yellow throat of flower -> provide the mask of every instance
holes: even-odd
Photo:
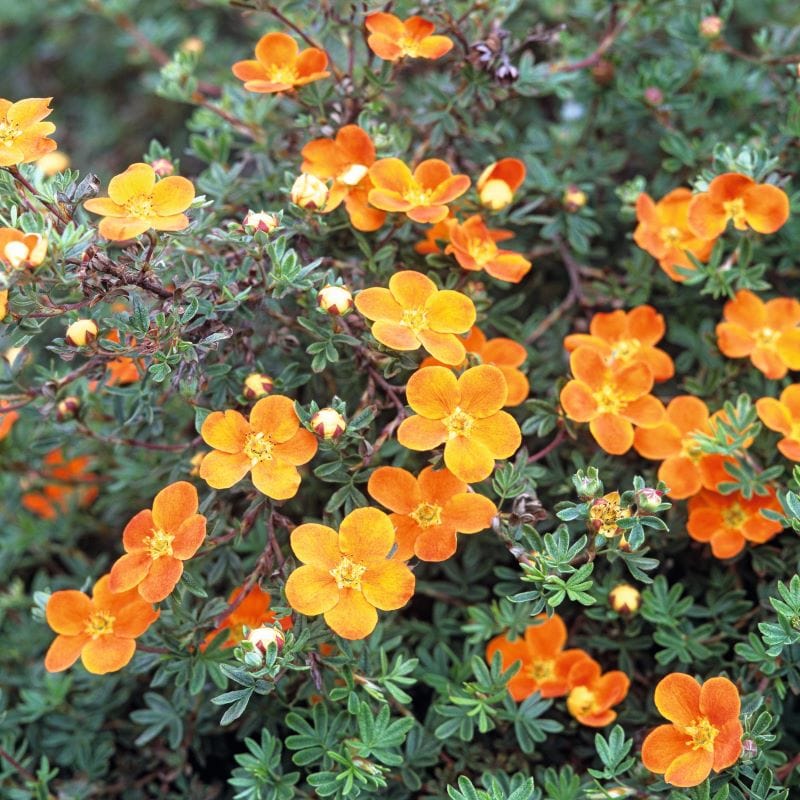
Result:
[[[593,395],[597,405],[599,413],[603,413],[616,414],[627,404],[620,398],[618,390],[614,385],[606,383]]]
[[[490,239],[476,238],[468,240],[468,253],[476,262],[479,266],[483,266],[493,260],[497,254],[498,249],[494,241]]]
[[[139,219],[145,219],[154,216],[154,210],[152,204],[152,195],[138,194],[128,199],[124,204],[124,208],[129,216]]]
[[[273,83],[293,84],[298,80],[299,76],[297,69],[294,65],[272,65],[266,68],[269,81]]]
[[[576,717],[588,715],[596,710],[596,698],[594,692],[587,687],[583,686],[576,686],[570,693],[567,700],[568,709],[572,715]]]
[[[400,324],[410,329],[416,334],[428,328],[427,310],[423,307],[415,307],[417,308],[405,309],[404,308]]]
[[[113,625],[115,621],[115,617],[108,612],[103,610],[93,612],[89,618],[85,626],[84,630],[93,640],[113,633]]]
[[[272,452],[274,445],[269,439],[265,433],[261,432],[247,434],[243,450],[245,455],[250,461],[252,467],[261,462],[273,460]]]
[[[744,204],[744,200],[740,197],[733,200],[723,202],[723,208],[728,219],[732,220],[736,229],[743,230],[747,229],[746,214]]]
[[[151,559],[156,560],[164,556],[172,556],[173,552],[172,543],[175,537],[160,529],[153,529],[151,535],[145,538],[144,543],[148,550]]]
[[[440,525],[442,521],[442,507],[438,505],[423,502],[412,511],[409,516],[422,528],[428,528],[432,526]]]
[[[10,148],[14,146],[16,139],[20,136],[22,132],[18,124],[10,122],[4,119],[5,120],[0,121],[0,144],[4,145],[5,147]]]
[[[552,660],[542,660],[538,661],[534,661],[529,668],[529,673],[534,680],[538,683],[553,679],[555,676],[555,662]]]
[[[611,352],[611,356],[614,361],[626,363],[631,360],[641,349],[641,341],[635,338],[616,341],[613,345]]]
[[[367,568],[366,566],[353,561],[347,556],[343,556],[339,564],[328,572],[335,580],[339,589],[349,588],[357,591],[361,591],[361,579]]]
[[[712,725],[707,718],[701,717],[685,728],[685,732],[691,737],[686,743],[694,750],[703,749],[709,752],[713,752],[714,746],[714,742],[720,730]]]
[[[475,418],[467,413],[457,406],[452,413],[442,420],[443,423],[448,432],[448,437],[452,439],[458,436],[469,436],[475,423]]]
[[[723,521],[726,527],[736,529],[740,528],[748,517],[739,503],[733,503],[722,512]]]

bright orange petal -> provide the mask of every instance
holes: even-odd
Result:
[[[444,460],[448,469],[458,477],[468,483],[476,483],[488,477],[494,469],[495,463],[493,455],[487,447],[480,441],[462,436],[457,436],[446,442],[444,452]]]
[[[270,440],[275,443],[286,443],[294,438],[300,427],[300,422],[294,407],[294,401],[284,395],[270,395],[259,400],[253,407],[249,416],[250,427],[255,431],[263,432],[269,435]]]
[[[138,586],[139,593],[143,599],[149,603],[157,603],[165,599],[174,589],[183,574],[183,561],[170,556],[164,556],[153,561],[148,573]]]
[[[123,206],[129,200],[138,195],[150,196],[155,185],[155,171],[148,163],[133,163],[122,173],[112,178],[109,183],[108,192],[112,201]]]
[[[441,419],[450,414],[459,402],[459,384],[452,371],[444,367],[435,366],[422,368],[413,373],[408,382],[406,390],[407,402],[415,412],[427,418],[436,420]]]
[[[643,742],[641,754],[643,763],[646,769],[657,774],[664,774],[672,762],[689,751],[687,743],[687,734],[681,731],[672,724],[666,724],[659,726],[649,733]]]
[[[240,453],[243,448],[245,439],[250,430],[247,420],[238,411],[228,410],[224,412],[215,411],[208,415],[201,426],[201,435],[204,441],[213,448],[228,453]]]
[[[521,444],[521,431],[515,419],[508,412],[500,411],[491,416],[476,420],[472,428],[471,437],[483,444],[495,459],[503,459],[512,457]]]
[[[57,672],[62,671],[72,666],[79,657],[84,646],[91,638],[86,634],[73,636],[59,635],[52,642],[45,656],[44,665],[46,670],[50,672]]]
[[[325,621],[334,632],[346,639],[353,640],[363,639],[373,631],[377,623],[378,617],[375,607],[368,602],[362,593],[349,589],[343,589],[340,594],[339,602],[324,614]]]
[[[341,559],[338,533],[330,527],[313,523],[306,523],[299,526],[292,531],[290,538],[292,550],[300,561],[326,571],[335,567]]]
[[[700,716],[700,707],[701,687],[695,679],[684,673],[671,673],[661,680],[655,688],[654,702],[660,714],[671,722],[684,727],[691,725],[693,720]]]
[[[355,509],[343,519],[339,531],[339,550],[357,563],[371,566],[375,562],[384,560],[394,544],[394,528],[388,515],[376,508],[367,507]]]
[[[414,575],[405,563],[399,560],[389,559],[369,567],[362,577],[362,589],[365,599],[372,605],[381,610],[394,610],[403,607],[413,595],[415,586],[415,580]]]
[[[614,455],[621,455],[627,452],[633,444],[634,436],[633,427],[629,421],[613,414],[603,413],[590,421],[590,431],[600,447],[608,453]]]
[[[276,459],[260,462],[252,467],[251,479],[258,490],[267,496],[277,500],[286,500],[295,496],[299,488],[301,481],[300,475],[295,465]]]
[[[399,514],[408,514],[416,508],[421,502],[420,491],[417,480],[411,473],[404,469],[390,466],[384,466],[375,470],[370,477],[368,483],[368,492],[372,498],[390,510]]]
[[[300,613],[311,616],[327,612],[340,601],[340,593],[335,580],[328,571],[312,565],[303,565],[292,572],[287,580],[285,587],[285,593],[287,601],[292,608]]]
[[[458,379],[458,389],[460,394],[459,407],[468,414],[479,419],[495,415],[505,405],[508,391],[506,383],[502,373],[497,367],[484,364],[466,370]]]
[[[83,632],[88,618],[92,612],[92,603],[88,596],[82,592],[75,590],[62,590],[53,593],[49,599],[45,611],[47,623],[56,633],[68,636],[76,636]]]
[[[433,449],[441,444],[447,439],[448,431],[440,420],[434,420],[415,415],[403,420],[397,431],[397,440],[402,446],[412,450],[424,451]]]
[[[214,450],[206,455],[200,465],[199,475],[214,489],[227,489],[239,482],[248,472],[251,467],[251,461],[242,453],[230,454]]]
[[[678,787],[691,787],[696,786],[703,782],[709,775],[713,764],[713,754],[703,749],[690,751],[679,757],[672,762],[664,775],[665,782]]]
[[[84,666],[91,674],[105,674],[119,670],[128,664],[135,653],[135,639],[119,638],[113,635],[109,635],[94,640],[90,638],[82,650],[81,659]]]
[[[197,491],[193,485],[185,481],[178,481],[162,489],[154,498],[152,512],[156,527],[169,533],[175,533],[184,521],[197,513],[199,501]]]

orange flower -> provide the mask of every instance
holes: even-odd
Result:
[[[779,441],[777,446],[781,453],[787,458],[794,461],[800,461],[800,384],[793,384],[783,389],[779,400],[767,397],[757,400],[756,408],[761,421],[770,429],[783,434],[784,438]]]
[[[14,102],[0,98],[0,168],[31,162],[56,149],[57,143],[46,137],[55,131],[55,124],[41,121],[53,111],[49,107],[52,98],[29,98]]]
[[[304,159],[301,170],[322,180],[332,180],[333,184],[323,211],[328,214],[343,202],[354,228],[364,231],[374,231],[382,226],[387,212],[370,207],[367,201],[368,194],[373,187],[368,168],[375,162],[375,147],[366,131],[356,125],[347,125],[339,130],[334,139],[317,139],[306,144],[301,153]]]
[[[3,411],[3,407],[0,403],[0,441],[7,437],[13,426],[19,418],[18,412],[13,410],[5,412]]]
[[[480,365],[467,370],[457,379],[451,371],[443,367],[433,366],[419,369],[409,379],[406,391],[408,403],[417,415],[406,418],[398,428],[397,437],[402,446],[419,451],[430,450],[444,443],[444,463],[451,473],[464,482],[472,483],[484,480],[492,473],[496,459],[510,458],[522,443],[519,425],[509,413],[500,410],[507,400],[507,387],[501,371],[496,366]]]
[[[674,365],[669,355],[654,346],[663,338],[666,328],[663,316],[649,305],[641,305],[627,312],[622,310],[594,314],[590,321],[590,334],[571,334],[564,339],[564,347],[570,352],[581,346],[590,347],[602,355],[608,366],[623,367],[633,363],[644,363],[649,367],[656,382],[668,381],[674,374]]]
[[[0,290],[0,320],[3,320],[8,312],[8,290]]]
[[[115,595],[110,591],[108,574],[97,580],[90,598],[82,592],[74,590],[55,591],[49,599],[45,611],[47,622],[58,635],[50,646],[45,657],[45,668],[51,672],[64,671],[80,657],[84,666],[91,674],[102,674],[117,671],[129,663],[135,651],[135,639],[142,635],[159,616],[159,612],[141,598],[135,589]]]
[[[111,568],[109,585],[113,593],[122,592],[137,588],[143,599],[151,603],[161,602],[173,591],[183,572],[183,561],[192,557],[205,539],[206,529],[206,518],[198,513],[198,497],[196,489],[189,482],[181,481],[169,485],[157,494],[153,502],[153,508],[141,511],[129,521],[123,533],[123,544],[126,554],[119,558]]]
[[[244,82],[244,88],[249,91],[259,93],[272,93],[288,91],[317,80],[329,77],[330,73],[325,69],[328,65],[328,58],[325,52],[315,47],[300,51],[294,39],[286,34],[278,32],[273,32],[265,35],[256,43],[255,52],[256,59],[239,61],[232,66],[232,71],[235,76]]]
[[[739,720],[740,708],[740,697],[735,685],[725,677],[710,678],[701,685],[691,676],[683,673],[671,673],[659,682],[655,690],[655,704],[660,714],[672,723],[659,726],[649,733],[642,745],[642,760],[646,769],[664,776],[665,782],[677,787],[692,787],[700,784],[708,777],[711,771],[720,772],[735,763],[741,755],[743,728]]]
[[[766,509],[781,513],[781,507],[773,488],[767,495],[754,495],[748,501],[738,492],[725,495],[709,490],[704,490],[690,499],[688,505],[689,517],[687,523],[687,531],[694,540],[701,542],[710,542],[713,555],[721,559],[733,557],[743,550],[746,542],[756,545],[766,542],[782,531],[781,524],[764,516],[761,511]]]
[[[58,447],[43,458],[43,468],[40,473],[47,482],[40,491],[28,492],[22,496],[22,505],[31,512],[44,519],[56,519],[59,514],[69,511],[72,502],[81,507],[89,506],[96,498],[99,492],[97,486],[91,484],[99,477],[95,474],[87,471],[90,461],[90,456],[79,456],[68,461],[64,457],[63,451]]]
[[[375,629],[378,617],[376,609],[395,610],[405,605],[414,593],[415,576],[402,560],[387,557],[394,546],[395,534],[391,519],[383,512],[374,508],[358,508],[344,518],[338,532],[326,526],[311,523],[298,526],[291,534],[291,548],[302,563],[289,577],[285,587],[286,598],[293,609],[305,615],[324,614],[325,621],[334,632],[347,639],[363,639]]]
[[[99,197],[85,201],[84,207],[89,211],[103,216],[98,229],[102,236],[113,241],[122,241],[136,237],[149,230],[178,231],[185,229],[189,223],[188,217],[183,212],[189,208],[195,197],[195,191],[191,182],[185,178],[177,176],[168,177],[156,182],[156,173],[151,165],[144,163],[133,163],[122,173],[112,178],[108,187],[109,197]]]
[[[449,243],[450,239],[450,232],[453,226],[458,222],[456,218],[451,215],[429,227],[425,233],[425,239],[416,243],[414,246],[415,251],[422,255],[443,253],[444,249],[441,245],[442,242]],[[514,235],[509,232],[503,232],[507,234],[504,238],[509,238]]]
[[[724,467],[725,462],[731,463],[731,459],[720,454],[703,454],[697,442],[696,433],[712,434],[713,418],[709,416],[707,405],[698,398],[686,394],[672,399],[667,406],[664,420],[657,426],[649,429],[637,428],[634,438],[634,447],[642,457],[654,460],[663,460],[658,472],[658,478],[669,486],[669,495],[676,499],[684,499],[698,493],[702,488],[716,490],[720,482],[732,479]]]
[[[800,370],[800,302],[793,298],[783,297],[770,300],[765,303],[755,294],[747,290],[739,290],[734,299],[726,303],[723,310],[724,321],[716,326],[718,348],[729,358],[750,358],[752,364],[769,379],[782,379],[789,369]]]
[[[497,513],[496,505],[486,497],[468,491],[469,486],[445,469],[434,471],[432,467],[425,467],[417,478],[405,469],[387,466],[380,467],[371,474],[368,484],[368,491],[371,497],[393,512],[390,516],[395,528],[397,547],[395,557],[405,561],[415,555],[423,561],[444,561],[456,552],[457,533],[477,533],[487,528]]]
[[[370,34],[367,40],[369,48],[382,59],[394,62],[404,57],[431,59],[439,59],[452,49],[453,43],[451,39],[442,35],[432,35],[435,29],[434,23],[416,15],[403,21],[391,13],[374,12],[367,15],[365,25]]]
[[[461,340],[455,335],[467,332],[475,321],[476,313],[472,301],[460,292],[438,289],[432,280],[417,271],[400,271],[390,277],[389,288],[375,287],[364,289],[356,297],[355,304],[358,311],[373,322],[372,333],[376,340],[388,347],[401,351],[412,351],[422,347],[441,362],[454,365],[459,364],[464,360],[466,352]]]
[[[518,367],[528,358],[524,346],[508,338],[500,337],[489,340],[477,326],[473,326],[463,343],[466,351],[479,357],[481,363],[497,366],[503,374],[508,388],[508,395],[505,403],[506,407],[518,406],[528,398],[530,388],[527,376]],[[421,363],[420,367],[435,366],[444,366],[432,357],[427,357]],[[459,367],[467,366],[465,361]]]
[[[567,639],[567,629],[561,617],[557,613],[548,619],[544,613],[535,618],[538,622],[527,627],[523,638],[511,640],[504,634],[495,637],[487,644],[486,659],[490,664],[496,652],[500,652],[504,671],[516,662],[521,662],[521,667],[508,683],[508,690],[513,699],[519,702],[537,691],[545,698],[565,696],[570,690],[569,677],[571,669],[579,662],[589,658],[582,649],[563,649]]]
[[[690,254],[702,262],[707,260],[713,248],[715,237],[698,237],[689,227],[688,210],[692,197],[691,190],[684,188],[678,188],[669,193],[656,203],[645,193],[640,194],[637,200],[636,209],[638,224],[633,236],[635,243],[659,261],[659,265],[672,280],[679,282],[685,281],[685,276],[676,271],[675,266],[694,271],[695,266],[686,254]]]
[[[46,255],[47,245],[47,238],[37,233],[25,233],[14,228],[2,227],[0,231],[0,263],[10,266],[13,270],[24,266],[33,267],[39,266],[43,261]]]
[[[228,488],[237,483],[250,471],[255,488],[275,500],[285,500],[295,496],[300,484],[300,476],[296,466],[309,462],[317,452],[317,438],[309,431],[302,428],[292,400],[282,395],[271,395],[260,400],[253,406],[248,420],[237,411],[213,412],[204,420],[201,430],[203,440],[214,449],[204,457],[200,467],[200,475],[214,489]]]
[[[766,234],[774,233],[784,225],[790,214],[789,200],[785,192],[772,184],[759,184],[747,176],[735,173],[726,173],[713,179],[705,192],[695,195],[688,208],[688,224],[697,236],[707,239],[715,238],[724,232],[729,221],[733,221],[734,227],[741,232],[750,228],[759,233]]]
[[[245,637],[245,627],[251,630],[274,623],[276,619],[275,613],[270,609],[271,603],[271,596],[257,585],[254,585],[222,623],[205,637],[201,650],[205,650],[209,643],[223,630],[228,631],[228,635],[222,644],[223,648],[236,647]],[[235,588],[228,598],[227,603],[229,607],[236,603],[244,587]],[[284,631],[291,629],[293,625],[291,617],[287,616],[277,620]]]
[[[369,176],[374,186],[368,193],[368,202],[377,208],[393,212],[405,212],[410,219],[424,223],[436,223],[445,219],[449,214],[448,204],[466,192],[470,185],[470,178],[465,175],[453,175],[448,164],[440,159],[429,159],[420,163],[413,172],[400,159],[388,158],[376,161],[369,170]]]
[[[664,408],[661,402],[650,394],[653,384],[653,374],[647,364],[635,362],[615,370],[608,367],[599,353],[592,348],[583,345],[572,352],[569,364],[574,378],[565,385],[560,394],[560,402],[568,418],[578,422],[589,422],[592,435],[601,448],[610,454],[619,455],[628,451],[634,440],[633,424],[646,428],[656,427],[663,418]]]
[[[525,164],[521,160],[514,158],[504,158],[487,166],[478,178],[476,186],[481,204],[495,211],[502,209],[511,203],[514,194],[524,181],[526,174]]]
[[[453,225],[450,231],[450,243],[444,251],[448,254],[452,253],[463,268],[470,271],[484,270],[495,278],[513,283],[519,283],[532,267],[531,262],[517,252],[498,248],[496,242],[508,238],[508,232],[503,230],[493,231],[487,228],[480,215],[473,215],[463,223]]]
[[[601,666],[594,660],[587,657],[578,661],[569,672],[568,678],[570,689],[566,702],[568,712],[582,724],[591,727],[604,727],[616,719],[617,713],[611,709],[627,696],[630,680],[624,672],[616,670],[601,674]]]

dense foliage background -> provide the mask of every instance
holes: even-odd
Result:
[[[555,517],[557,503],[583,501],[571,478],[595,466],[607,492],[632,490],[636,474],[655,487],[657,466],[635,454],[605,455],[584,429],[561,416],[557,397],[570,372],[563,337],[586,329],[593,313],[651,303],[667,320],[664,347],[676,361],[677,377],[657,390],[662,399],[694,393],[716,411],[729,401],[742,438],[755,437],[740,486],[775,481],[782,492],[798,488],[771,432],[759,426],[752,403],[792,382],[768,380],[747,361],[723,357],[713,335],[727,297],[746,287],[767,296],[798,296],[800,230],[796,181],[800,133],[800,9],[785,0],[711,3],[671,0],[392,3],[394,14],[422,13],[456,42],[445,59],[390,65],[371,56],[362,34],[366,4],[204,0],[0,0],[0,97],[53,97],[55,137],[72,168],[51,178],[24,167],[42,195],[70,206],[93,192],[81,179],[94,172],[101,187],[134,161],[168,158],[198,189],[189,230],[159,239],[150,273],[140,273],[148,243],[122,250],[96,239],[95,218],[79,209],[66,230],[22,206],[9,174],[0,171],[1,224],[49,233],[48,261],[33,279],[13,288],[12,315],[0,327],[0,397],[24,398],[19,420],[0,446],[0,796],[10,798],[439,797],[567,800],[610,797],[779,800],[800,791],[800,579],[799,506],[784,505],[784,534],[723,561],[686,534],[686,502],[674,502],[634,552],[595,557],[585,508],[564,525]],[[405,610],[384,615],[372,637],[354,644],[335,637],[319,618],[296,616],[292,639],[256,685],[241,651],[200,646],[235,589],[256,575],[280,617],[290,612],[281,591],[294,560],[287,540],[290,526],[320,518],[335,528],[345,513],[368,503],[365,481],[378,464],[421,468],[427,460],[396,443],[397,403],[418,357],[377,348],[358,313],[341,320],[317,308],[317,291],[327,283],[382,287],[397,269],[418,269],[473,297],[483,330],[524,343],[532,397],[513,412],[524,433],[524,449],[482,486],[505,514],[494,530],[459,539],[458,553],[445,563],[416,563],[416,595]],[[305,143],[357,122],[371,135],[381,157],[440,158],[475,181],[486,165],[508,155],[525,161],[528,178],[511,206],[492,216],[492,226],[514,230],[511,246],[534,263],[518,286],[461,270],[452,257],[417,253],[425,229],[396,214],[375,234],[354,231],[343,210],[323,217],[288,201]],[[52,635],[42,613],[50,591],[88,588],[119,557],[121,529],[165,484],[194,480],[210,536],[126,670],[101,677],[76,668],[50,675],[41,662]],[[320,406],[337,407],[349,424],[343,437],[322,444],[296,498],[277,505],[249,488],[214,493],[192,473],[194,456],[207,450],[198,433],[208,411],[252,406],[241,387],[250,372],[265,373],[310,416]],[[731,239],[689,283],[674,283],[633,240],[636,196],[643,190],[655,198],[726,171],[778,177],[796,212],[785,226],[717,269],[735,247]],[[742,690],[747,750],[739,766],[692,790],[671,789],[640,765],[642,738],[659,720],[651,699],[658,679],[670,671],[729,676]],[[546,600],[567,620],[571,645],[631,677],[630,692],[600,740],[550,700],[511,701],[497,670],[485,667],[485,643],[504,630],[522,631]],[[247,93],[229,71],[267,30],[290,31],[287,20],[320,43],[343,74],[284,96]],[[88,456],[89,477],[66,478],[99,489],[91,505],[71,500],[46,519],[22,503],[53,480],[45,459],[57,447],[69,458]],[[87,315],[102,330],[96,351],[80,352],[63,341],[68,322]],[[141,379],[97,387],[108,359],[120,354],[139,360]],[[240,226],[248,209],[282,212],[282,229],[253,237]],[[638,614],[614,611],[607,594],[622,581],[643,592]],[[90,246],[131,271],[123,275],[81,261]],[[251,687],[234,720],[213,697]],[[714,13],[724,21],[721,37],[702,35],[700,21]],[[545,576],[526,569],[535,552],[544,552]],[[567,190],[584,192],[585,204],[564,201]],[[77,412],[58,406],[76,397]]]

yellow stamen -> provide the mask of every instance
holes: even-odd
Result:
[[[143,194],[138,194],[130,198],[124,203],[124,207],[128,215],[135,218],[144,219],[153,216],[154,212],[152,204],[152,196]]]
[[[339,589],[350,588],[361,592],[361,579],[367,568],[366,566],[352,561],[349,557],[343,556],[338,566],[328,572],[335,579]]]
[[[92,639],[98,639],[99,637],[109,635],[113,633],[113,626],[115,619],[109,612],[101,610],[93,613],[87,622],[84,629],[86,634],[90,635]]]
[[[490,239],[469,239],[467,248],[469,255],[474,258],[479,266],[483,266],[493,260],[497,254],[498,249],[494,241]]]
[[[145,538],[144,543],[148,549],[151,559],[156,560],[161,557],[173,555],[172,543],[175,537],[160,529],[153,529],[151,535]]]
[[[617,341],[613,346],[611,355],[613,360],[616,361],[626,362],[633,358],[638,353],[641,348],[641,341],[635,338]]]
[[[615,386],[608,384],[604,384],[601,389],[594,394],[594,398],[597,404],[599,413],[617,414],[625,405],[624,401],[619,396]]]
[[[544,660],[542,661],[536,661],[530,666],[529,671],[530,674],[535,681],[540,682],[551,679],[555,677],[555,662],[552,660]]]
[[[740,230],[745,230],[747,227],[744,205],[744,200],[740,197],[733,200],[723,202],[723,208],[728,219],[732,219],[735,227]]]
[[[452,439],[458,436],[469,436],[475,422],[475,418],[463,411],[460,407],[456,407],[453,412],[442,420],[442,422],[448,431],[449,438]]]
[[[264,432],[249,433],[245,440],[243,451],[247,458],[251,460],[251,465],[254,466],[261,462],[273,460],[272,451],[274,445]]]
[[[294,65],[273,65],[267,68],[268,78],[270,82],[275,83],[294,84],[299,78],[298,72]]]
[[[406,309],[403,312],[400,324],[411,329],[416,334],[428,328],[427,311],[422,307],[416,307],[418,308]]]
[[[739,503],[734,503],[722,512],[723,521],[726,527],[737,529],[745,522],[747,516]]]
[[[8,148],[13,147],[16,140],[21,134],[22,132],[18,124],[9,122],[5,120],[0,121],[0,144],[1,144]]]
[[[713,752],[714,746],[714,741],[719,733],[719,729],[712,725],[707,718],[702,717],[693,721],[691,725],[686,727],[685,732],[692,738],[685,743],[694,750],[703,749],[709,752]]]
[[[422,503],[414,509],[409,516],[422,528],[426,528],[441,524],[442,520],[442,507],[436,504]]]

